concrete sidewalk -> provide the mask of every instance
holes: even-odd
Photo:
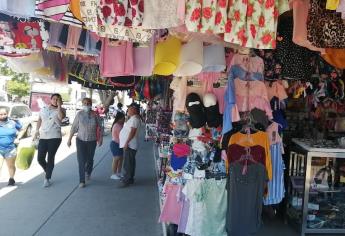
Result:
[[[57,155],[57,163],[53,175],[53,184],[50,188],[42,189],[43,179],[43,174],[34,174],[41,171],[36,160],[28,171],[19,171],[16,180],[18,184],[16,188],[4,187],[6,183],[0,183],[0,236],[27,236],[35,235],[52,236],[57,235],[62,236],[77,235],[94,236],[92,235],[127,236],[143,235],[148,236],[158,236],[162,235],[161,225],[157,223],[159,214],[158,196],[154,166],[152,143],[146,143],[142,142],[137,155],[137,172],[135,185],[124,189],[118,188],[118,182],[110,179],[112,158],[109,149],[110,135],[104,138],[104,145],[96,150],[94,170],[92,179],[84,189],[77,188],[79,183],[76,155],[74,151],[66,147],[66,139],[64,139]],[[31,180],[29,176],[34,176]]]

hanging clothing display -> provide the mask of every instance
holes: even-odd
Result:
[[[131,42],[123,41],[116,41],[108,39],[103,39],[101,52],[100,59],[100,68],[101,76],[106,77],[111,77],[125,75],[132,75],[134,70],[133,57],[133,45]],[[116,58],[115,60],[109,58]]]
[[[170,28],[178,26],[184,23],[179,19],[178,14],[182,14],[184,13],[179,13],[180,9],[179,8],[179,1],[161,0],[143,0],[144,9],[142,27],[146,29],[159,29]]]
[[[310,0],[310,7],[308,16],[308,39],[314,46],[322,48],[345,48],[345,25],[341,17],[341,14],[326,10],[326,1],[320,0]]]
[[[277,46],[274,54],[276,58],[282,65],[282,77],[292,79],[306,79],[310,78],[314,71],[311,61],[311,59],[317,54],[303,47],[297,45],[292,42],[293,34],[293,21],[292,17],[286,16],[280,16],[279,21],[277,32]]]
[[[105,8],[104,15],[102,10],[100,1],[96,1],[80,0],[80,6],[81,16],[86,27],[88,29],[93,32],[97,33],[100,37],[104,37],[121,40],[127,40],[133,42],[141,42],[145,43],[149,41],[153,37],[154,31],[137,28],[130,28],[125,26],[113,24],[113,22],[111,19],[110,14],[115,13],[115,7],[113,11],[109,6],[104,6]],[[117,4],[116,12],[122,14],[124,6]],[[138,3],[139,1],[135,0],[134,3]],[[139,4],[135,6],[139,9]],[[143,1],[140,1],[142,3],[140,5],[143,5]],[[140,14],[139,12],[135,14]]]
[[[235,0],[230,4],[228,14],[228,19],[225,26],[224,40],[227,42],[238,44],[243,47],[265,49],[271,49],[276,47],[276,28],[277,26],[279,13],[277,9],[278,4],[274,1],[247,1]]]
[[[252,163],[246,166],[247,169],[245,174],[243,174],[243,164],[239,163],[230,163],[229,178],[229,182],[227,186],[228,196],[228,202],[227,221],[226,226],[228,234],[237,236],[244,235],[256,234],[262,225],[261,212],[262,214],[262,200],[264,195],[264,191],[267,180],[267,176],[265,168],[261,163]],[[251,153],[252,157],[256,156],[256,153]],[[245,227],[243,226],[243,222],[246,222]]]
[[[134,27],[141,26],[143,20],[144,6],[144,0],[126,0],[120,1],[114,3],[111,1],[100,1],[98,9],[98,16],[101,21],[101,25],[114,25],[130,27]]]
[[[75,17],[72,13],[69,8],[70,0],[60,0],[56,1],[44,0],[36,0],[35,11],[35,16],[40,18],[57,21],[57,22],[61,23],[75,26],[80,27],[82,27],[82,22]]]

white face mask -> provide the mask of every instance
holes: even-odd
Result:
[[[83,111],[88,112],[91,110],[91,106],[83,105],[82,107]]]

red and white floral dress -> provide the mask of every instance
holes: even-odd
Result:
[[[101,0],[98,9],[98,15],[99,19],[103,25],[114,25],[132,27],[140,26],[142,25],[144,9],[144,0]]]
[[[186,0],[186,14],[185,23],[188,30],[194,32],[208,33],[212,33],[217,34],[225,32],[225,26],[227,19],[228,0]]]
[[[275,48],[276,40],[275,42],[277,23],[280,8],[286,5],[286,0],[186,0],[186,14],[185,23],[188,31],[205,33],[224,34],[224,41],[240,45],[244,47],[263,49],[270,49]]]
[[[272,0],[230,0],[229,2],[228,21],[226,25],[226,31],[224,35],[224,41],[241,45],[241,46],[250,48],[269,49],[275,48],[276,44],[276,31],[279,12],[278,8],[279,4],[278,1]]]

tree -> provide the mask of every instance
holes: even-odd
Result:
[[[6,85],[7,89],[7,92],[11,95],[15,95],[19,97],[23,97],[29,95],[30,89],[30,85],[28,81],[29,80],[20,80],[12,78],[12,79],[8,81]]]
[[[106,110],[108,110],[110,105],[112,105],[114,100],[115,96],[117,96],[119,100],[119,93],[115,91],[108,91],[102,90],[98,90],[99,95],[102,103]]]
[[[12,79],[8,81],[6,85],[7,89],[7,92],[11,95],[15,95],[21,97],[29,95],[30,89],[29,78],[29,74],[25,73],[17,73],[11,70],[8,66],[6,60],[2,58],[0,58],[0,75],[8,76]]]

